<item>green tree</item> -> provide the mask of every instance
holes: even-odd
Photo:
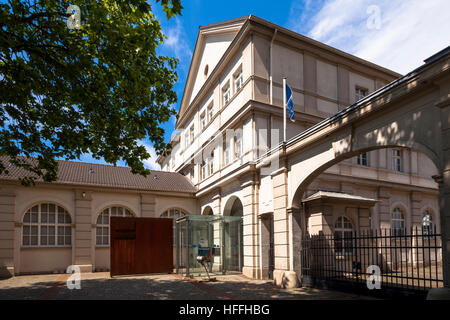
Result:
[[[84,153],[91,153],[94,158],[104,158],[106,162],[115,164],[123,159],[135,174],[149,174],[142,161],[150,156],[139,141],[147,137],[153,144],[158,155],[167,147],[164,142],[164,130],[159,126],[176,113],[171,106],[177,100],[173,85],[178,80],[176,71],[177,59],[160,55],[156,51],[165,38],[159,21],[152,11],[151,5],[143,0],[78,0],[74,3],[56,0],[24,1],[12,0],[0,4],[0,124],[0,156],[8,156],[13,165],[23,167],[30,173],[21,181],[28,185],[38,178],[49,182],[57,179],[57,163],[54,158],[77,159]],[[168,19],[181,14],[182,7],[179,0],[156,0],[157,5],[161,5]],[[0,161],[0,174],[8,174],[7,163]],[[26,161],[27,157],[35,157],[35,161]]]

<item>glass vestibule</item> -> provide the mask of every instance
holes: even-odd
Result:
[[[200,274],[205,271],[202,266],[197,261],[197,256],[209,251],[211,257],[211,261],[208,265],[209,271],[211,273],[223,274],[242,271],[243,259],[243,248],[242,217],[226,216],[196,215],[187,215],[176,219],[176,272],[182,274],[191,275]]]

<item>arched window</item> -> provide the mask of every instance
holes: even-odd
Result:
[[[405,219],[403,211],[398,207],[397,207],[393,210],[391,222],[392,231],[393,235],[400,235],[404,234],[405,230]]]
[[[22,236],[22,245],[28,247],[66,247],[71,246],[72,231],[71,218],[68,212],[64,208],[52,203],[42,203],[34,206],[27,211],[23,217]]]
[[[104,209],[97,219],[96,230],[96,245],[101,246],[109,246],[110,224],[110,216],[127,217],[132,217],[135,215],[131,211],[126,208],[117,206],[115,206]]]
[[[344,255],[351,254],[353,251],[352,239],[353,231],[353,226],[350,220],[346,216],[342,216],[337,219],[334,230],[335,246],[335,250],[336,254],[340,255]]]
[[[422,229],[423,235],[430,235],[434,233],[434,226],[432,216],[433,218],[433,216],[430,210],[426,209],[423,215],[422,222]]]
[[[173,218],[175,219],[184,215],[188,214],[187,212],[182,209],[178,208],[172,208],[163,212],[160,216],[160,217],[165,218]]]

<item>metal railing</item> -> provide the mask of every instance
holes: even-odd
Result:
[[[403,229],[364,230],[359,232],[346,232],[344,236],[340,233],[330,234],[309,235],[303,238],[301,248],[302,280],[305,285],[311,285],[324,284],[328,287],[352,286],[353,290],[357,287],[367,292],[371,291],[367,282],[374,280],[378,281],[381,289],[395,290],[426,293],[429,288],[443,287],[442,262],[442,248],[441,235],[437,233],[435,228],[430,228],[424,229],[419,228]]]

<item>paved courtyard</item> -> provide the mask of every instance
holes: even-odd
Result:
[[[225,299],[232,300],[247,299],[251,300],[280,299],[304,299],[308,300],[315,299],[366,299],[368,298],[352,294],[307,288],[287,289],[282,289],[275,286],[270,281],[260,280],[251,280],[241,275],[218,276],[216,282],[204,282],[199,279],[185,279],[180,276],[171,274],[132,276],[110,278],[109,273],[89,273],[81,275],[81,289],[67,289],[66,282],[69,275],[61,274],[18,276],[0,281],[0,299],[30,299],[34,300],[65,299],[139,299],[166,300],[170,299],[179,300],[206,300]]]

